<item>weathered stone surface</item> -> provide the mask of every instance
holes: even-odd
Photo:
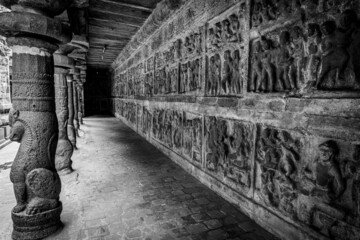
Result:
[[[113,77],[111,81],[112,110],[114,114],[136,130],[187,170],[231,201],[239,205],[247,215],[285,239],[354,239],[360,228],[358,208],[354,202],[358,197],[358,184],[357,151],[360,134],[358,103],[360,98],[359,70],[359,23],[360,5],[358,1],[277,1],[273,0],[223,1],[190,1],[167,22],[158,26],[158,30],[147,39],[134,45],[133,51],[124,51],[113,64]],[[344,167],[351,162],[351,170]],[[308,181],[304,181],[304,174],[308,176]]]
[[[61,5],[58,0],[52,1],[41,1],[34,5],[32,1],[1,1],[0,4],[13,7],[13,11],[0,13],[0,32],[8,38],[7,40],[13,51],[12,97],[13,101],[13,108],[9,114],[9,123],[11,127],[10,140],[22,143],[11,168],[10,178],[14,186],[14,191],[17,205],[12,209],[13,229],[12,239],[41,239],[55,232],[62,227],[60,217],[62,206],[59,197],[61,189],[61,182],[55,167],[55,154],[58,138],[58,122],[55,114],[54,87],[54,72],[53,53],[59,47],[55,44],[70,42],[71,36],[69,28],[60,21],[49,17],[59,14],[65,10],[70,1],[63,1]]]
[[[56,149],[55,162],[55,166],[58,172],[69,173],[72,171],[72,162],[71,157],[73,153],[73,146],[70,141],[68,137],[67,126],[69,116],[68,101],[68,91],[66,75],[68,74],[68,70],[59,66],[66,66],[67,63],[64,64],[64,61],[57,61],[58,58],[54,57],[55,67],[55,73],[54,77],[55,85],[56,112],[59,128],[59,135],[58,144]]]

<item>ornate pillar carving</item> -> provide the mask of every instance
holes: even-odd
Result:
[[[73,146],[68,137],[67,126],[69,115],[68,101],[67,76],[69,72],[69,68],[71,68],[74,64],[72,59],[66,56],[58,54],[54,54],[55,74],[54,76],[55,84],[56,114],[57,116],[59,127],[59,135],[55,158],[55,165],[58,172],[65,174],[69,173],[73,171],[72,166],[72,162],[71,157],[73,153]]]
[[[78,81],[80,82],[77,82],[77,86],[78,100],[78,113],[79,123],[82,124],[83,124],[83,85],[82,81]]]
[[[79,137],[79,133],[78,131],[80,128],[79,120],[78,115],[78,98],[77,87],[77,83],[79,80],[79,70],[75,68],[75,74],[73,75],[74,79],[73,86],[73,93],[74,111],[74,124],[75,128],[76,136]]]
[[[58,137],[58,124],[55,112],[54,87],[54,73],[53,54],[60,43],[65,43],[71,41],[71,33],[68,27],[52,17],[61,13],[66,9],[70,1],[64,0],[37,1],[34,7],[34,1],[27,0],[21,1],[6,0],[8,1],[0,1],[1,5],[12,8],[12,12],[0,13],[0,34],[6,36],[7,40],[13,51],[13,68],[12,91],[13,107],[9,115],[9,122],[12,128],[11,130],[10,139],[21,143],[10,172],[10,178],[13,183],[17,205],[12,209],[13,231],[12,235],[13,239],[41,239],[47,237],[61,228],[60,215],[62,211],[62,205],[59,199],[61,188],[61,182],[55,167],[54,160]]]
[[[69,115],[67,127],[68,135],[69,139],[72,144],[74,149],[77,150],[76,141],[76,133],[74,123],[74,106],[73,87],[73,76],[71,73],[67,75],[67,79],[68,95],[68,103]]]

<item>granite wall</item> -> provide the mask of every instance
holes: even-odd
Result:
[[[286,240],[327,239],[357,239],[360,235],[360,45],[360,2],[355,0],[223,0],[173,0],[179,4],[170,11],[160,5],[141,29],[155,29],[140,41],[135,37],[114,64],[111,82],[111,111],[119,118],[192,174],[242,210],[265,228]]]

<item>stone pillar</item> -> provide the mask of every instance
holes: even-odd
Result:
[[[42,239],[59,230],[62,226],[60,215],[62,211],[62,205],[59,199],[61,188],[61,182],[55,167],[55,154],[58,137],[58,124],[55,112],[54,85],[54,74],[53,53],[58,48],[58,44],[67,42],[71,40],[71,33],[67,26],[52,17],[64,11],[70,1],[57,0],[43,1],[36,1],[36,8],[32,9],[33,1],[0,1],[0,3],[12,8],[12,12],[0,13],[0,34],[6,36],[8,44],[13,48],[13,65],[12,92],[13,108],[9,114],[9,123],[11,127],[10,139],[21,143],[10,172],[10,178],[13,184],[17,205],[12,209],[13,231],[12,236],[14,240],[23,239]]]
[[[69,72],[69,68],[74,64],[71,58],[58,54],[54,55],[55,70],[55,74],[54,78],[55,82],[56,113],[59,125],[59,135],[55,158],[55,164],[56,168],[59,173],[67,174],[73,171],[72,166],[72,162],[71,157],[73,153],[73,147],[68,137],[67,130],[67,124],[69,116],[68,99],[67,79],[66,78]]]
[[[83,84],[80,80],[77,84],[78,101],[78,113],[79,123],[82,124],[83,124]]]
[[[77,137],[79,137],[79,133],[78,131],[80,128],[79,120],[78,115],[78,98],[77,87],[77,83],[75,80],[73,83],[73,93],[74,109],[74,124]]]
[[[74,123],[74,106],[73,87],[73,76],[70,74],[67,75],[68,103],[69,115],[67,127],[68,135],[69,139],[72,144],[74,149],[77,150],[76,141],[76,133]]]

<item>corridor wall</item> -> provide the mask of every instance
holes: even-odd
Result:
[[[234,204],[266,229],[285,240],[326,239],[357,239],[360,234],[360,48],[360,1],[344,0],[318,1],[234,0],[179,0],[175,1],[165,0],[160,4],[114,63],[111,84],[111,106],[113,114],[156,146],[195,177]]]

